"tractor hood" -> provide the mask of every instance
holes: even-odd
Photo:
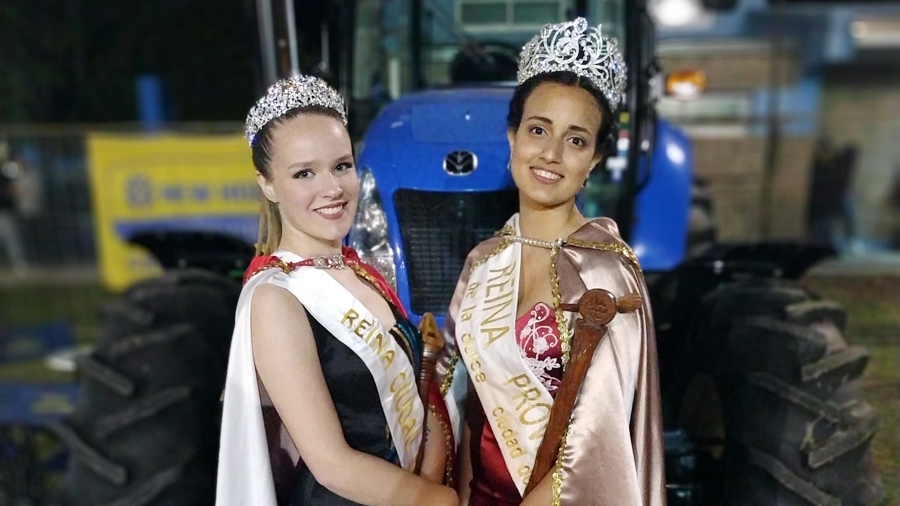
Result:
[[[508,170],[509,150],[506,134],[506,115],[513,88],[474,88],[432,91],[406,96],[388,104],[370,126],[358,162],[358,167],[371,169],[381,190],[391,193],[399,188],[432,191],[486,191],[507,188],[513,184]]]

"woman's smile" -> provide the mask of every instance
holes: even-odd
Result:
[[[340,202],[338,203],[332,204],[315,209],[315,211],[325,219],[335,220],[339,219],[343,216],[347,202]]]
[[[546,184],[554,184],[563,179],[565,177],[560,174],[543,168],[537,167],[530,167],[532,174],[539,183]]]

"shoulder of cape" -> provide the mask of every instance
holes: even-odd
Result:
[[[616,222],[610,218],[603,217],[591,220],[566,239],[566,246],[570,247],[615,253],[619,255],[639,269],[640,265],[637,257],[620,235]]]
[[[616,222],[610,218],[604,217],[593,219],[574,232],[568,239],[575,239],[581,242],[596,243],[616,243],[625,244],[620,234]]]
[[[483,241],[474,247],[470,252],[466,260],[463,274],[466,275],[473,269],[481,263],[502,250],[504,246],[508,244],[502,237],[496,235]]]
[[[245,286],[250,285],[258,286],[265,283],[270,283],[274,281],[279,282],[285,282],[291,277],[290,273],[276,266],[271,266],[259,270],[248,279]]]
[[[300,280],[278,268],[267,268],[257,272],[244,284],[240,297],[248,306],[256,289],[265,284],[272,284],[286,289],[288,284],[296,283]]]

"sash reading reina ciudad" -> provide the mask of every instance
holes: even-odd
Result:
[[[387,329],[347,290],[323,270],[312,268],[299,268],[287,274],[276,267],[260,272],[248,280],[239,299],[225,389],[216,506],[234,506],[252,504],[259,506],[276,506],[275,492],[250,337],[250,305],[253,291],[262,284],[271,283],[289,290],[325,329],[356,353],[372,374],[392,438],[403,469],[413,470],[421,439],[424,420],[424,408],[418,395],[415,372],[406,354]],[[288,252],[275,252],[286,263],[302,261],[301,257]]]
[[[460,356],[464,361],[489,423],[497,440],[507,468],[520,493],[524,493],[553,405],[553,398],[537,377],[522,360],[515,335],[521,244],[513,242],[471,271],[456,320],[455,336]]]

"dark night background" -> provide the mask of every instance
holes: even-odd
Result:
[[[134,2],[125,0],[3,0],[0,4],[0,123],[136,121],[135,77],[142,74],[157,74],[163,82],[166,120],[183,121],[241,121],[254,98],[256,39],[254,3],[250,0],[159,0]]]

